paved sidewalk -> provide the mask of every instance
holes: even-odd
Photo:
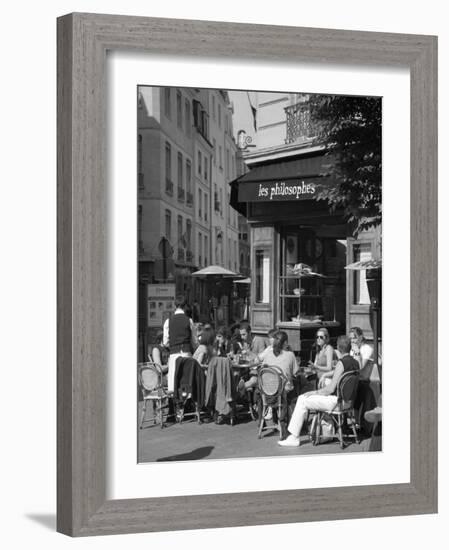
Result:
[[[301,455],[364,452],[368,450],[369,439],[364,440],[360,445],[348,440],[349,444],[343,451],[340,447],[338,440],[313,446],[307,435],[302,435],[301,439],[302,445],[298,448],[287,448],[276,445],[280,435],[276,430],[264,431],[262,439],[258,439],[258,423],[253,421],[248,417],[241,416],[238,423],[233,426],[228,424],[218,425],[214,423],[205,423],[198,425],[196,421],[191,419],[185,419],[182,424],[168,424],[162,430],[159,426],[155,426],[150,422],[146,422],[143,429],[138,431],[138,462],[173,461],[181,461],[207,459],[242,458]]]

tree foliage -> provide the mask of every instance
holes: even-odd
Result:
[[[382,99],[377,97],[337,96],[311,96],[310,103],[311,123],[317,127],[316,143],[325,145],[329,161],[326,165],[327,174],[333,178],[336,185],[321,191],[319,198],[327,201],[332,209],[342,208],[347,216],[348,221],[354,225],[355,236],[361,231],[380,224],[382,213],[382,196],[381,181],[382,161],[381,157],[382,147]]]

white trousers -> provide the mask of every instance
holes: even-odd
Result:
[[[329,412],[333,410],[337,403],[337,397],[334,395],[328,395],[330,396],[312,394],[307,396],[299,396],[296,403],[295,408],[288,426],[288,431],[294,436],[299,437],[304,421],[305,421],[310,410],[316,410],[325,412]]]
[[[176,360],[180,357],[190,357],[193,355],[188,352],[182,352],[175,354],[170,354],[168,361],[168,368],[167,383],[169,392],[174,392]]]

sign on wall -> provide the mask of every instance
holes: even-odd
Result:
[[[175,307],[175,284],[147,284],[148,314],[148,327],[162,327],[166,319],[169,318],[174,311]]]

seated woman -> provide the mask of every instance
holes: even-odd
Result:
[[[216,355],[220,357],[227,357],[231,352],[231,338],[230,332],[227,328],[223,327],[217,331],[215,345]]]
[[[330,339],[329,333],[326,328],[321,328],[317,330],[316,339],[316,348],[317,350],[314,361],[309,361],[308,366],[314,368],[317,372],[320,381],[324,374],[325,377],[332,376],[334,364],[335,354],[333,346],[329,343]]]
[[[196,349],[193,355],[193,358],[196,359],[201,366],[206,367],[210,361],[211,357],[215,355],[214,344],[215,339],[215,335],[213,330],[208,328],[204,328],[199,338],[199,345]]]
[[[265,355],[269,352],[267,351],[272,351],[276,332],[277,332],[277,329],[270,329],[267,334],[268,339],[268,343],[269,345],[262,351],[258,354],[258,359],[262,362],[264,361]],[[286,346],[286,350],[288,346],[288,344],[287,343]]]
[[[351,341],[351,350],[350,355],[354,357],[358,362],[360,366],[360,370],[364,368],[373,355],[373,349],[365,340],[363,332],[361,328],[357,327],[352,327],[349,332],[349,336]]]
[[[151,349],[150,359],[157,365],[161,368],[163,374],[166,374],[168,371],[168,366],[169,350],[162,344],[163,338],[163,331],[159,330],[156,335],[155,341],[155,345]]]
[[[299,368],[294,353],[287,349],[288,345],[288,335],[283,331],[276,331],[273,337],[272,349],[267,348],[263,358],[263,365],[276,366],[281,369],[287,380],[286,386],[285,388],[287,392],[293,390],[294,384],[293,385],[294,377],[299,373]]]
[[[282,403],[279,419],[281,427],[281,438],[285,437],[288,415],[288,411],[293,402],[296,397],[296,393],[294,387],[294,377],[299,373],[299,368],[294,353],[288,349],[288,335],[283,331],[277,331],[273,336],[273,340],[272,349],[268,348],[264,354],[263,361],[263,365],[276,366],[280,368],[286,378],[286,382],[284,390],[286,399]],[[266,418],[270,419],[272,414],[269,408]]]

